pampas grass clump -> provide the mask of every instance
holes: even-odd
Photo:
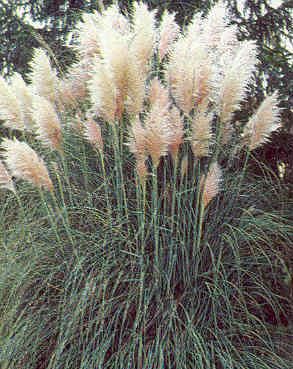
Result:
[[[190,24],[182,29],[175,23],[175,15],[166,10],[161,19],[142,2],[135,2],[130,14],[122,14],[117,4],[85,16],[77,29],[76,50],[80,59],[65,76],[58,72],[43,49],[35,50],[27,85],[21,76],[15,75],[10,82],[0,79],[0,117],[11,138],[1,138],[0,185],[1,197],[0,234],[0,366],[4,368],[93,369],[101,368],[244,369],[262,368],[289,369],[288,349],[284,327],[289,324],[288,300],[278,293],[275,275],[285,275],[278,283],[287,286],[290,274],[284,255],[290,246],[289,204],[284,202],[284,188],[260,165],[264,176],[253,176],[248,170],[255,149],[263,145],[280,125],[277,93],[267,97],[253,116],[235,124],[234,116],[247,96],[257,61],[257,50],[254,41],[238,41],[236,27],[229,25],[229,15],[220,1],[205,18],[196,13]]]

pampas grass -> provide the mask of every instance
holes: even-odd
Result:
[[[174,162],[176,162],[178,157],[178,155],[180,148],[183,143],[184,139],[184,129],[183,120],[180,114],[180,113],[179,109],[174,106],[170,109],[169,116],[169,129],[168,150],[171,155]]]
[[[17,100],[19,105],[24,126],[25,129],[31,131],[33,130],[33,121],[31,112],[32,106],[33,95],[31,87],[27,85],[20,74],[16,73],[11,77],[11,88]]]
[[[117,4],[85,16],[77,31],[79,60],[66,75],[57,76],[45,52],[40,49],[35,51],[30,75],[32,83],[26,85],[17,75],[11,85],[0,79],[0,116],[7,128],[31,129],[17,134],[19,139],[1,139],[0,185],[1,189],[0,208],[0,363],[14,369],[97,369],[154,368],[183,369],[200,368],[250,369],[261,368],[289,369],[288,348],[276,339],[274,331],[289,319],[288,300],[278,292],[275,279],[282,283],[280,271],[286,263],[282,253],[290,243],[290,204],[284,200],[287,192],[260,162],[262,175],[251,174],[250,164],[256,160],[251,152],[265,143],[280,124],[277,93],[267,97],[243,128],[243,121],[230,135],[234,122],[234,114],[245,100],[257,60],[255,42],[238,41],[235,26],[229,26],[229,16],[222,3],[217,4],[206,17],[196,14],[189,25],[182,30],[175,24],[175,15],[165,12],[160,23],[144,3],[134,3],[132,11],[122,14]],[[14,195],[5,190],[14,191],[13,179],[29,182],[34,186],[18,185]]]
[[[49,58],[46,53],[43,49],[36,49],[34,52],[33,58],[30,64],[31,71],[29,77],[34,93],[35,93],[47,99],[53,103],[56,101],[57,94],[58,82],[56,71],[52,67]]]
[[[209,156],[209,149],[212,137],[211,126],[212,121],[212,117],[210,114],[206,114],[206,112],[199,112],[193,119],[191,123],[192,136],[191,139],[191,145],[192,151],[195,157],[200,158],[207,156]]]
[[[160,61],[162,61],[164,58],[170,51],[174,42],[178,36],[180,31],[180,29],[175,20],[175,14],[173,13],[169,13],[168,10],[165,10],[162,16],[162,18],[159,31],[159,39],[158,52]]]
[[[280,109],[278,106],[278,95],[276,92],[272,95],[267,96],[260,106],[256,112],[250,119],[245,126],[243,134],[244,136],[244,140],[246,139],[249,149],[253,150],[262,145],[269,140],[271,133],[277,130],[281,126],[280,121]]]
[[[185,36],[181,36],[175,44],[170,53],[170,62],[168,66],[168,80],[170,88],[170,91],[175,100],[178,107],[184,111],[184,113],[189,114],[191,110],[200,105],[208,96],[210,90],[211,76],[211,68],[210,59],[207,50],[202,42],[197,40],[195,34],[194,40],[187,35]]]
[[[231,121],[234,112],[240,108],[240,104],[245,98],[248,91],[249,83],[252,81],[253,75],[257,61],[256,52],[256,44],[252,41],[244,41],[233,59],[226,66],[224,70],[224,76],[219,93],[220,118],[224,125]]]
[[[114,81],[114,77],[112,72],[107,65],[106,65],[98,60],[94,65],[92,77],[89,83],[89,88],[91,100],[93,104],[93,110],[101,117],[108,122],[114,122],[118,111],[117,102],[117,90]]]
[[[52,103],[45,98],[41,96],[35,96],[33,100],[32,109],[32,115],[36,128],[36,134],[38,139],[46,146],[53,150],[58,150],[62,153],[62,130],[60,121]]]
[[[100,151],[102,152],[103,150],[103,141],[101,133],[101,129],[100,127],[94,120],[90,118],[85,122],[84,127],[84,137],[95,147]]]
[[[161,106],[160,101],[152,106],[150,112],[148,113],[144,122],[145,128],[146,149],[148,153],[151,157],[153,162],[154,167],[158,166],[160,158],[168,153],[168,147],[171,142],[170,140],[169,125],[168,106]]]
[[[4,121],[4,126],[9,127],[7,128],[13,129],[24,130],[24,124],[19,103],[16,97],[11,88],[4,79],[0,75],[0,119]]]
[[[44,162],[30,146],[24,142],[21,142],[16,139],[12,140],[8,139],[4,139],[2,142],[1,147],[4,151],[3,155],[5,163],[11,174],[18,179],[24,180],[29,182],[35,186],[39,188],[44,188],[50,191],[54,190],[53,189],[53,184],[49,176],[48,171]]]
[[[136,55],[139,67],[142,70],[146,73],[149,69],[151,59],[154,48],[155,38],[155,19],[156,11],[149,11],[146,4],[140,2],[135,2],[134,5],[132,26],[133,38],[131,43],[131,47],[132,51]]]
[[[220,190],[220,186],[222,179],[222,173],[221,169],[218,164],[219,163],[213,163],[210,167],[208,173],[201,179],[200,186],[202,190],[203,205],[205,209],[216,195],[217,195]]]

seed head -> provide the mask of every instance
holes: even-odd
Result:
[[[17,139],[12,140],[10,139],[3,139],[1,147],[4,151],[3,155],[5,163],[8,169],[12,175],[18,179],[24,180],[30,182],[35,186],[40,188],[44,188],[50,191],[54,190],[53,189],[53,184],[49,176],[48,171],[43,161],[31,147],[27,143],[18,141]]]
[[[8,128],[22,130],[24,129],[23,115],[22,115],[20,106],[18,101],[16,97],[11,88],[4,79],[4,78],[0,76],[0,119],[4,121],[4,126]]]
[[[205,209],[211,201],[218,193],[220,189],[220,185],[222,178],[222,172],[218,164],[216,163],[215,163],[211,165],[209,170],[207,174],[203,177],[202,178],[200,182],[200,186],[202,191],[202,199],[204,207]]]
[[[37,129],[36,131],[37,137],[44,144],[53,150],[58,150],[62,152],[62,131],[60,122],[56,112],[53,105],[46,98],[39,96],[35,96],[33,100],[33,119],[36,125]]]
[[[280,109],[278,106],[278,93],[276,92],[272,95],[267,96],[260,106],[256,112],[250,119],[246,125],[244,129],[243,136],[247,143],[250,150],[253,150],[262,145],[269,140],[271,133],[278,129],[281,126],[280,121]]]

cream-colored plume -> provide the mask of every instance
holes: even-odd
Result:
[[[140,118],[137,118],[130,128],[130,139],[127,145],[129,146],[130,152],[132,152],[136,158],[136,159],[140,157],[142,158],[146,158],[147,154],[146,153],[146,132],[139,119]]]
[[[146,130],[141,124],[140,120],[137,118],[130,128],[130,136],[128,144],[130,152],[134,154],[136,161],[137,172],[141,180],[144,180],[147,174],[147,171],[145,163],[147,156],[147,151]]]
[[[218,45],[222,35],[224,31],[228,21],[228,17],[227,8],[224,4],[223,1],[219,1],[217,4],[212,7],[208,14],[206,18],[203,19],[202,24],[202,38],[204,42],[208,48],[213,48]]]
[[[156,77],[150,82],[149,94],[148,96],[150,104],[150,109],[144,121],[146,134],[146,145],[148,154],[151,156],[154,166],[158,166],[160,157],[166,155],[171,144],[175,144],[176,139],[172,133],[170,123],[171,114],[169,110],[171,103],[169,99],[168,91]],[[173,120],[173,124],[178,127],[179,123]],[[175,129],[174,132],[175,136],[178,135],[178,129],[176,134]],[[175,118],[174,114],[173,118]]]
[[[87,88],[87,84],[90,78],[91,78],[92,64],[85,63],[82,61],[75,64],[70,68],[68,76],[60,80],[58,84],[58,98],[57,107],[61,110],[77,105],[81,101],[82,101],[87,97],[88,93]]]
[[[151,82],[149,88],[148,98],[151,106],[158,104],[164,109],[168,108],[170,104],[168,91],[159,80],[156,76]]]
[[[92,118],[90,118],[85,122],[84,127],[84,136],[88,142],[100,151],[102,152],[103,150],[103,140],[102,138],[100,125],[95,122]]]
[[[173,106],[169,112],[169,142],[168,149],[171,155],[174,162],[176,161],[178,154],[178,153],[180,146],[183,142],[184,130],[183,121],[181,117],[179,109],[174,106]]]
[[[89,60],[93,57],[99,55],[100,51],[100,34],[101,20],[102,18],[100,14],[96,12],[92,13],[93,14],[86,13],[83,15],[82,20],[77,26],[78,36],[78,50],[80,54],[83,59]]]
[[[78,27],[78,35],[79,43],[78,48],[81,55],[84,60],[90,61],[91,59],[101,55],[101,48],[103,43],[105,43],[108,36],[113,33],[118,36],[127,36],[130,31],[130,25],[128,19],[120,12],[117,4],[114,4],[109,7],[100,14],[96,12],[92,14],[85,14]]]
[[[190,22],[184,31],[185,37],[192,41],[192,40],[195,42],[202,42],[202,30],[203,18],[201,13],[195,13],[192,18]]]
[[[117,90],[114,82],[114,78],[113,74],[108,65],[107,65],[99,60],[96,60],[93,70],[93,74],[91,79],[88,84],[89,94],[90,92],[90,97],[93,107],[93,111],[103,119],[108,122],[112,124],[115,120],[117,111],[118,110],[117,105]]]
[[[114,4],[110,6],[104,11],[103,11],[101,19],[101,28],[102,28],[109,31],[111,29],[123,36],[127,36],[129,34],[130,30],[130,25],[129,21],[120,11],[118,4]]]
[[[162,18],[159,31],[159,37],[158,52],[160,61],[162,61],[167,54],[168,54],[171,49],[174,42],[178,36],[180,31],[180,27],[178,25],[175,20],[175,14],[173,13],[169,13],[168,10],[165,10],[162,16]]]
[[[24,124],[20,106],[16,97],[11,88],[4,79],[4,78],[0,76],[0,119],[4,121],[3,125],[8,128],[20,130],[24,130]]]
[[[216,57],[220,56],[222,64],[225,66],[227,62],[229,63],[232,57],[233,58],[234,58],[240,44],[237,37],[237,26],[235,25],[231,25],[233,26],[226,27],[224,31],[222,32],[221,37],[218,44],[217,43]]]
[[[252,81],[253,73],[255,69],[257,61],[256,52],[256,45],[254,41],[243,41],[238,52],[232,60],[225,67],[223,80],[221,84],[219,95],[219,110],[220,120],[223,125],[231,121],[234,112],[240,108],[240,103],[245,99],[250,81]]]
[[[202,193],[202,199],[204,207],[205,208],[206,208],[212,199],[217,195],[220,190],[220,184],[222,180],[222,173],[221,169],[218,164],[219,163],[213,163],[210,167],[209,171],[208,172],[205,176],[201,178],[200,185],[200,186]]]
[[[115,111],[115,119],[119,120],[125,109],[131,114],[136,115],[141,111],[145,92],[145,82],[146,76],[140,65],[135,49],[131,48],[132,42],[129,34],[123,34],[111,28],[106,30],[105,36],[101,40],[101,53],[102,61],[95,63],[93,70],[94,75],[93,79],[97,81],[101,80],[100,84],[104,84],[103,80],[107,78],[112,84],[110,95],[108,99],[112,99],[114,96],[116,106]],[[95,86],[96,82],[90,81],[91,91],[104,89],[102,86]],[[94,106],[96,101],[92,99]],[[110,87],[109,82],[106,86]],[[103,64],[102,68],[98,66]],[[106,73],[107,77],[102,75]],[[109,110],[112,114],[112,109]]]
[[[122,115],[124,110],[124,106],[128,91],[129,79],[129,75],[132,71],[129,62],[130,58],[129,57],[128,42],[127,38],[118,35],[117,32],[112,31],[108,33],[107,38],[103,40],[102,49],[103,61],[105,66],[108,70],[108,73],[111,74],[113,81],[113,90],[116,91],[116,110],[115,115],[119,120]]]
[[[146,76],[140,68],[135,56],[130,49],[128,57],[128,66],[125,72],[127,75],[127,91],[125,103],[125,108],[128,113],[133,115],[137,115],[142,111],[145,94],[145,84]]]
[[[13,176],[19,179],[27,181],[40,188],[44,188],[50,191],[54,190],[53,189],[53,185],[48,173],[48,171],[43,161],[31,147],[27,143],[18,141],[17,139],[12,140],[10,139],[4,139],[2,142],[1,147],[4,151],[3,155],[5,163],[8,169]]]
[[[15,193],[15,189],[11,175],[8,172],[1,160],[0,161],[0,188],[5,188],[10,190]]]
[[[145,126],[146,148],[149,155],[151,156],[154,167],[157,167],[162,156],[167,155],[169,146],[171,143],[170,137],[169,118],[168,107],[163,107],[159,104],[154,104],[149,112],[146,117],[145,122]]]
[[[280,121],[280,109],[278,106],[278,93],[276,92],[272,95],[267,96],[260,106],[256,112],[250,119],[244,128],[243,136],[250,150],[253,150],[260,146],[269,140],[271,133],[278,129],[281,126]]]
[[[31,112],[33,95],[30,86],[27,85],[20,74],[16,73],[12,76],[11,81],[11,88],[18,101],[25,128],[26,129],[32,131],[33,129],[33,121]]]
[[[174,44],[174,48],[170,54],[170,62],[168,68],[168,79],[171,93],[178,107],[184,111],[184,113],[189,114],[193,108],[198,107],[208,98],[211,86],[211,67],[209,55],[204,45],[199,42],[195,39],[194,41],[187,37],[181,36],[178,41]]]
[[[33,101],[33,109],[32,114],[37,130],[36,129],[37,138],[44,143],[43,144],[47,146],[53,150],[57,150],[62,152],[62,130],[60,122],[57,114],[52,103],[45,98],[40,96],[35,95]]]
[[[132,30],[133,36],[131,42],[130,48],[135,54],[140,68],[146,73],[149,68],[149,63],[154,50],[155,42],[155,34],[156,30],[155,25],[155,19],[156,11],[152,11],[148,10],[147,5],[143,3],[139,2],[134,2],[134,11],[132,21]]]
[[[194,156],[198,158],[204,157],[209,155],[209,148],[212,136],[211,128],[212,116],[204,112],[200,112],[192,119],[191,126],[192,135],[191,140],[191,146]]]
[[[55,102],[57,97],[58,79],[55,70],[51,67],[50,60],[45,51],[39,48],[40,49],[35,49],[32,61],[30,62],[31,72],[29,76],[31,81],[34,92],[39,95],[47,99],[52,102]]]

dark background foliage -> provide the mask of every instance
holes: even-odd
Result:
[[[237,24],[239,28],[239,38],[256,40],[259,50],[259,65],[254,90],[243,107],[244,114],[242,120],[255,109],[263,98],[265,92],[279,91],[281,99],[283,132],[275,135],[270,145],[266,145],[257,155],[275,170],[279,161],[283,161],[289,169],[293,167],[293,141],[292,137],[293,127],[292,100],[292,56],[288,47],[292,30],[291,14],[293,6],[293,0],[284,1],[277,7],[272,7],[271,2],[267,0],[243,0],[244,11],[239,10],[239,0],[224,0],[231,11],[231,22]],[[44,42],[49,45],[63,70],[75,60],[74,50],[64,45],[69,32],[73,30],[77,23],[81,18],[82,12],[87,11],[99,10],[102,3],[106,6],[114,1],[84,0],[17,0],[11,1],[0,0],[0,70],[3,75],[9,75],[16,71],[24,75],[28,70],[28,63],[31,59],[33,47],[39,47]],[[149,7],[158,9],[158,17],[166,8],[177,13],[177,20],[182,25],[188,22],[194,13],[200,11],[206,13],[217,0],[188,0],[168,1],[148,0]],[[129,0],[118,1],[121,8],[126,11],[130,8],[133,1]],[[293,176],[288,169],[285,175],[286,180],[292,181]],[[35,22],[36,26],[27,23],[28,16]]]

